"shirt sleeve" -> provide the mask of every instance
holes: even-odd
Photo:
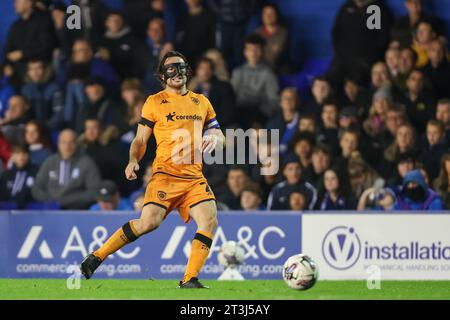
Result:
[[[139,124],[149,126],[147,127],[153,128],[156,122],[156,118],[154,113],[155,109],[155,106],[154,99],[152,99],[152,96],[149,96],[146,101],[142,109],[141,118],[139,122]]]
[[[216,118],[216,114],[209,100],[205,97],[203,97],[207,108],[207,112],[204,124],[204,130],[213,129],[213,128],[220,129],[220,127],[219,123]]]

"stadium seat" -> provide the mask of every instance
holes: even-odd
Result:
[[[26,205],[25,210],[56,210],[60,209],[60,207],[58,203],[56,202],[31,202]]]
[[[11,202],[4,201],[0,202],[0,210],[13,210],[17,209],[17,204],[15,202]]]

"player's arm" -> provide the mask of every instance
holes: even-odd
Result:
[[[129,161],[125,171],[126,178],[129,180],[133,180],[137,178],[136,172],[139,170],[139,166],[138,162],[142,159],[146,151],[148,139],[150,138],[152,132],[152,128],[150,126],[144,125],[140,123],[138,126],[136,135],[131,144],[129,154]]]
[[[225,137],[222,132],[219,128],[211,128],[213,129],[208,129],[203,136],[202,147],[202,152],[204,152],[211,153],[216,147],[221,148],[223,148],[225,143]]]

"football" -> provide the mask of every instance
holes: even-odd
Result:
[[[307,255],[303,254],[297,254],[288,258],[285,263],[283,269],[282,276],[287,285],[291,288],[298,290],[306,290],[314,286],[318,278],[318,267],[316,263]]]
[[[219,264],[225,267],[225,268],[230,267],[234,267],[243,263],[245,254],[244,250],[237,242],[233,241],[228,241],[223,244],[219,251],[217,256]]]

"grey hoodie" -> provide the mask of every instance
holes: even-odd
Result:
[[[98,191],[97,188],[101,181],[100,173],[94,161],[88,156],[78,151],[69,160],[63,161],[58,153],[47,158],[41,167],[36,177],[32,190],[32,195],[35,200],[44,202],[55,201],[59,203],[61,208],[70,209],[85,209],[95,201],[95,197]]]

